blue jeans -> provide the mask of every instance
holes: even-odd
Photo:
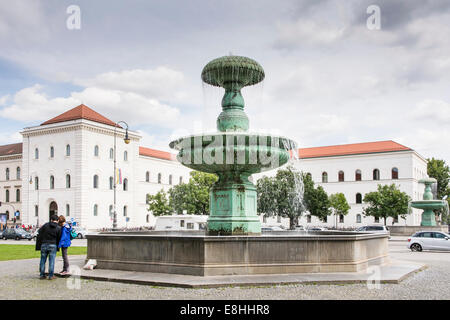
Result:
[[[57,249],[57,248],[56,244],[52,244],[44,243],[41,246],[41,250],[40,271],[40,275],[41,277],[45,277],[45,266],[47,258],[48,256],[49,258],[49,277],[53,277],[54,273],[54,268]]]

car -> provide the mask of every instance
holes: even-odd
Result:
[[[295,230],[303,231],[306,229],[301,225],[299,225],[295,227]]]
[[[407,248],[412,251],[419,252],[423,250],[433,250],[450,251],[450,235],[446,233],[442,232],[430,231],[421,231],[414,234],[408,239],[408,243]]]
[[[73,232],[77,234],[76,238],[78,239],[82,239],[85,238],[88,233],[87,230],[81,227],[74,227],[72,228]]]
[[[280,227],[276,226],[264,226],[266,227],[261,227],[261,231],[284,231],[284,229]]]
[[[325,231],[328,230],[324,227],[309,227],[308,226],[307,231]]]
[[[24,230],[19,228],[12,228],[5,230],[2,234],[2,239],[6,240],[9,239],[13,239],[17,240],[26,239],[30,241],[32,240],[32,235]]]
[[[36,240],[37,237],[39,232],[38,233],[38,229],[34,231],[31,235],[32,235],[32,239],[35,240]]]
[[[381,233],[390,233],[389,230],[386,226],[380,225],[370,225],[366,226],[363,226],[356,229],[356,231],[361,232]]]

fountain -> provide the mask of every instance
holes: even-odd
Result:
[[[436,222],[435,215],[433,210],[444,208],[448,209],[448,202],[445,200],[434,200],[433,195],[431,191],[431,184],[438,182],[433,178],[427,178],[419,180],[419,183],[425,184],[425,191],[423,196],[423,200],[413,201],[410,202],[410,206],[414,208],[421,209],[423,210],[421,222],[421,226],[436,226]]]
[[[88,235],[88,251],[86,260],[96,259],[98,269],[122,270],[197,276],[212,276],[269,274],[348,272],[359,272],[371,265],[382,265],[388,262],[388,234],[378,234],[332,231],[309,232],[291,231],[261,233],[260,219],[257,215],[257,197],[255,185],[248,179],[252,174],[274,169],[286,164],[292,154],[297,155],[296,143],[286,137],[249,133],[249,120],[244,111],[244,102],[241,92],[242,87],[253,85],[263,80],[265,76],[263,68],[254,60],[238,56],[226,56],[211,61],[203,68],[202,79],[205,83],[226,89],[222,101],[222,110],[217,120],[218,132],[183,137],[171,142],[169,146],[179,151],[176,159],[182,164],[195,170],[217,174],[219,178],[210,192],[210,216],[207,223],[207,231],[161,232],[156,231],[142,232],[111,232]],[[182,278],[166,276],[172,282]]]

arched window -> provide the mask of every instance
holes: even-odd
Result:
[[[126,151],[124,151],[124,161],[128,161],[128,152]]]
[[[361,223],[362,220],[361,215],[362,214],[357,214],[356,217],[356,223]]]
[[[126,191],[128,190],[128,180],[126,177],[123,181],[123,190]]]
[[[71,188],[71,176],[68,174],[66,174],[66,188]]]
[[[362,176],[361,172],[362,171],[358,169],[358,170],[355,171],[355,181],[361,181]]]
[[[6,173],[5,171],[6,179],[7,180],[9,180],[10,176],[10,172],[9,168],[6,168]]]
[[[110,177],[109,180],[109,187],[111,191],[114,187],[114,181],[113,177]]]
[[[50,189],[54,189],[55,185],[55,182],[54,177],[52,174],[50,177]]]
[[[98,205],[96,204],[94,204],[93,211],[93,215],[96,216],[98,215]]]
[[[328,181],[328,176],[327,172],[323,172],[322,175],[322,183],[327,183]]]
[[[54,148],[53,145],[50,149],[50,158],[54,158]]]
[[[97,157],[99,156],[99,148],[97,144],[94,148],[94,156]]]
[[[344,223],[344,216],[345,215],[341,214],[339,216],[339,223]]]
[[[93,180],[93,188],[98,188],[98,179],[99,181],[98,175],[94,175]]]
[[[39,213],[39,210],[38,205],[36,205],[34,206],[35,212],[35,217],[38,217]]]
[[[392,174],[392,179],[398,179],[398,168],[394,167],[393,169],[392,167],[391,176]]]
[[[183,182],[183,178],[181,175],[179,179],[179,184],[182,184]]]
[[[162,177],[161,173],[158,173],[158,183],[161,184],[162,182]]]
[[[109,157],[110,159],[114,159],[114,149],[112,148],[110,148],[109,153]]]
[[[146,218],[146,223],[149,223],[150,217],[147,213]]]
[[[172,185],[172,175],[169,175],[169,184]]]
[[[35,159],[39,159],[39,151],[37,147],[35,150]]]
[[[70,146],[68,143],[66,146],[66,156],[70,156]]]
[[[373,172],[373,180],[380,180],[380,173],[378,169],[374,169]]]
[[[126,217],[127,217],[127,206],[124,206],[123,209],[123,216]]]
[[[308,173],[306,174],[312,181],[312,176],[310,172],[306,172]]]
[[[20,189],[16,189],[16,202],[20,202]]]
[[[146,182],[150,182],[150,173],[148,170],[146,173]]]
[[[19,180],[21,179],[21,171],[20,167],[17,167],[16,172],[16,179]]]
[[[356,202],[357,204],[361,204],[362,202],[362,197],[361,193],[357,193],[356,196]]]
[[[39,190],[39,178],[37,177],[35,177],[35,190]]]
[[[113,205],[110,205],[109,208],[109,214],[111,217],[114,213],[113,209]]]
[[[338,176],[338,180],[339,182],[343,182],[344,180],[344,173],[343,171],[339,171]]]
[[[66,204],[66,216],[70,216],[70,205],[68,204]]]
[[[9,202],[10,200],[10,194],[9,190],[6,190],[5,193],[5,202]]]

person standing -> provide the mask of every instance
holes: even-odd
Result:
[[[45,224],[39,229],[36,244],[36,250],[41,251],[40,268],[40,279],[45,279],[45,265],[48,257],[49,258],[48,277],[49,281],[54,279],[54,268],[56,253],[58,249],[58,245],[61,237],[61,228],[58,224],[58,215],[52,215],[49,222]]]
[[[69,246],[71,246],[71,236],[72,228],[70,224],[65,222],[66,221],[65,217],[61,215],[58,220],[58,224],[61,228],[61,237],[57,248],[61,248],[62,255],[63,259],[63,271],[59,273],[62,275],[68,275],[70,274],[69,269],[69,263],[67,251]]]

